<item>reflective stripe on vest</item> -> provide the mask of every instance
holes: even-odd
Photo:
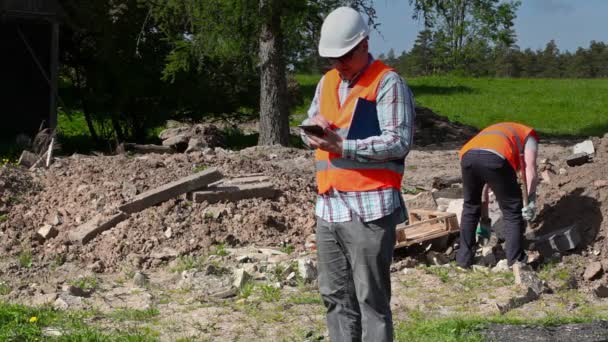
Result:
[[[333,169],[356,170],[383,170],[381,169],[387,170],[394,171],[392,172],[403,174],[404,170],[404,164],[397,162],[388,162],[366,163],[356,161],[347,159],[339,158],[334,158],[327,160],[319,160],[315,162],[316,170],[319,171],[323,171]]]

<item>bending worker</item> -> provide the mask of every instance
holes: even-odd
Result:
[[[534,129],[518,123],[506,122],[492,125],[484,129],[477,135],[467,142],[460,150],[461,167],[464,192],[464,202],[461,220],[460,247],[456,256],[457,265],[467,268],[472,265],[475,253],[475,231],[480,218],[482,191],[485,183],[494,191],[503,216],[505,227],[506,254],[509,267],[518,261],[525,262],[527,258],[522,246],[525,229],[524,219],[529,221],[533,219],[535,214],[536,187],[537,183],[536,161],[538,146],[538,137]],[[517,171],[526,170],[522,175],[528,197],[528,205],[522,206],[522,192],[517,180]]]
[[[319,46],[319,56],[328,58],[333,67],[319,82],[304,124],[320,126],[323,130],[317,135],[311,130],[302,134],[303,142],[316,150],[316,176],[318,191],[315,212],[317,218],[316,233],[320,293],[327,310],[327,323],[331,341],[393,341],[393,329],[390,301],[391,294],[390,269],[395,242],[395,228],[398,223],[404,222],[407,216],[400,192],[405,158],[411,147],[413,135],[414,106],[411,93],[402,78],[392,69],[370,55],[368,41],[369,28],[361,14],[352,8],[340,7],[329,14],[323,22]]]

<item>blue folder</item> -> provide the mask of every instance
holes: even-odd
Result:
[[[362,98],[358,98],[352,118],[348,134],[346,139],[349,140],[364,139],[373,136],[379,136],[381,132],[377,114],[376,102],[369,101]]]

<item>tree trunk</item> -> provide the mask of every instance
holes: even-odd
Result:
[[[281,25],[281,0],[260,0],[260,14],[263,21],[260,32],[259,43],[260,75],[261,85],[260,102],[259,145],[268,145],[279,144],[287,147],[289,141],[289,120],[288,116],[286,71],[283,53],[283,47]]]
[[[89,130],[89,132],[95,144],[98,145],[100,144],[100,140],[98,135],[95,129],[93,120],[91,114],[89,103],[87,98],[81,97],[82,98],[83,98],[82,102],[83,112],[87,126]],[[81,95],[83,94],[82,89],[78,88]]]

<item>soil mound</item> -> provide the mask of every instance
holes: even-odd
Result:
[[[434,113],[431,109],[423,107],[416,107],[415,129],[414,138],[414,145],[423,146],[445,142],[464,141],[469,139],[480,131],[474,127],[450,121],[446,118]]]

